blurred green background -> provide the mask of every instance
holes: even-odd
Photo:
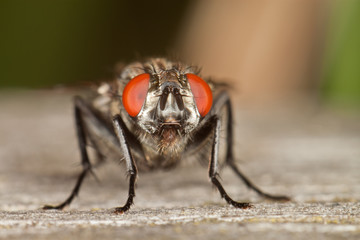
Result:
[[[115,63],[121,61],[127,62],[142,57],[168,55],[172,51],[185,17],[191,7],[190,0],[177,1],[155,0],[151,1],[111,0],[104,1],[88,0],[35,0],[31,1],[21,0],[0,0],[0,88],[29,88],[50,87],[58,85],[70,85],[93,81],[98,81],[112,76]],[[360,102],[360,29],[358,25],[360,21],[360,0],[337,1],[333,0],[329,13],[329,26],[325,43],[324,66],[320,88],[316,90],[321,99],[333,104],[344,104],[358,106]]]
[[[322,95],[329,103],[337,105],[351,105],[360,107],[360,29],[359,25],[360,21],[360,0],[346,0],[344,1],[333,1],[329,22],[329,26],[327,42],[327,46],[324,58],[325,62],[323,85],[322,91]]]
[[[171,1],[171,6],[167,0],[153,1],[109,0],[105,1],[93,0],[31,0],[0,0],[0,51],[1,55],[0,64],[0,87],[23,87],[27,88],[48,87],[61,84],[72,84],[78,82],[86,82],[111,77],[114,65],[119,61],[129,61],[137,58],[158,55],[165,55],[169,50],[176,37],[177,29],[185,11],[188,1]]]

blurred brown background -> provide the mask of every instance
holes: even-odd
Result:
[[[205,72],[209,75],[234,81],[246,100],[267,100],[286,95],[291,96],[300,92],[316,89],[319,85],[319,71],[321,67],[321,59],[324,48],[324,43],[326,24],[326,18],[329,2],[321,1],[298,1],[278,0],[276,1],[199,1],[194,10],[184,30],[187,35],[184,45],[186,50],[186,55],[203,64]]]
[[[232,83],[244,102],[255,102],[282,101],[286,99],[310,98],[336,105],[357,107],[360,102],[360,71],[358,66],[360,61],[360,31],[357,25],[360,21],[360,0],[297,0],[253,1],[249,0],[207,1],[169,1],[161,0],[145,1],[117,0],[101,1],[60,0],[52,1],[39,0],[31,1],[19,1],[3,0],[0,4],[0,53],[0,87],[35,88],[42,87],[65,86],[111,78],[113,66],[119,61],[128,62],[143,57],[176,55],[203,67],[203,75]]]

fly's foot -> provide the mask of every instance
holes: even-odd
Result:
[[[114,213],[117,214],[122,214],[126,212],[130,209],[130,206],[124,205],[126,206],[120,207],[115,208],[115,209]]]
[[[224,197],[228,204],[229,204],[237,208],[245,209],[253,207],[253,205],[249,203],[245,202],[239,202],[235,201],[228,196],[224,196]]]
[[[233,202],[235,203],[231,203],[231,205],[237,208],[245,209],[250,208],[254,207],[253,206],[253,205],[249,203],[237,202]]]
[[[115,209],[114,213],[117,214],[122,214],[128,211],[133,203],[133,200],[134,194],[130,194],[127,201],[124,206],[115,208]]]
[[[55,206],[53,205],[46,205],[41,208],[44,210],[49,210],[53,209],[58,210],[63,210],[64,207],[66,207],[62,204],[60,205]]]

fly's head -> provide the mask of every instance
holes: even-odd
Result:
[[[142,64],[138,63],[131,65],[124,70],[120,79],[127,79],[126,85],[119,90],[122,91],[122,105],[132,120],[138,127],[158,140],[162,148],[170,147],[176,144],[184,136],[190,133],[198,126],[201,119],[207,115],[211,108],[212,104],[212,91],[208,84],[202,79],[195,74],[196,69],[177,63],[167,61],[163,59],[153,59],[148,62]]]

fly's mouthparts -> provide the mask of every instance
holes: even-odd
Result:
[[[180,122],[175,120],[176,119],[171,119],[170,121],[168,120],[164,122],[163,121],[160,125],[159,131],[159,135],[164,136],[169,135],[169,133],[174,136],[177,134],[181,135],[180,132],[182,128],[181,124]],[[173,138],[174,137],[170,138],[173,139]]]
[[[160,124],[162,125],[159,127],[164,128],[166,128],[173,127],[178,129],[181,128],[181,125],[179,121],[167,121]]]
[[[179,120],[176,118],[172,116],[171,116],[169,117],[168,117],[165,119],[161,121],[161,126],[166,125],[179,125],[179,126],[181,125],[180,120]]]
[[[180,125],[180,122],[178,121],[166,121],[161,124],[163,125]]]

